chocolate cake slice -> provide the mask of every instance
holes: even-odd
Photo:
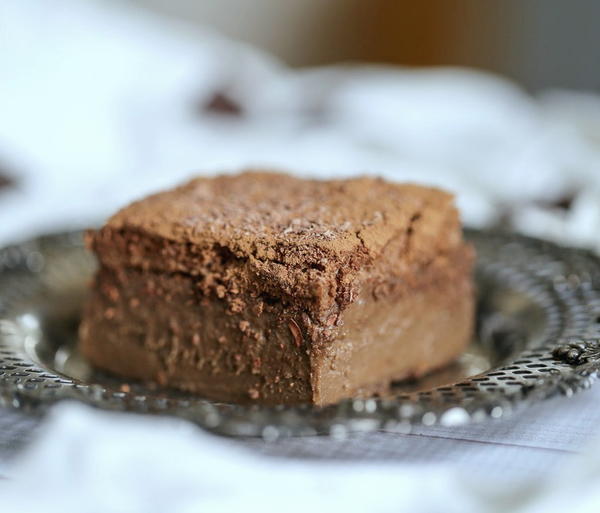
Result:
[[[195,179],[180,187],[148,197],[119,211],[100,230],[89,233],[87,242],[100,261],[80,330],[80,350],[93,365],[124,377],[151,381],[225,402],[298,403],[328,404],[387,386],[393,380],[420,376],[452,361],[463,351],[471,336],[474,311],[472,276],[473,250],[463,240],[459,217],[449,193],[415,185],[398,185],[374,178],[322,181],[301,179],[283,174],[248,172],[239,175]]]

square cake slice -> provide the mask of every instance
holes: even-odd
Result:
[[[180,187],[145,198],[116,213],[101,230],[89,232],[87,242],[100,261],[80,330],[80,350],[94,366],[125,377],[151,381],[225,402],[308,403],[323,405],[386,387],[393,381],[421,375],[455,360],[470,342],[474,313],[472,274],[473,250],[463,239],[458,213],[449,194],[436,189],[409,184],[394,184],[375,178],[322,181],[301,179],[277,173],[248,172],[237,175],[195,179]]]

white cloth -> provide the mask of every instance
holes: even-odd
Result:
[[[510,211],[516,226],[522,231],[599,249],[600,191],[599,96],[556,91],[534,99],[506,81],[490,75],[459,69],[328,68],[293,72],[255,50],[182,24],[164,20],[120,2],[69,0],[7,0],[0,3],[0,163],[21,173],[19,191],[0,195],[0,220],[0,241],[18,240],[55,227],[96,223],[119,206],[143,194],[170,185],[198,172],[232,171],[246,166],[266,166],[320,176],[374,173],[394,179],[441,185],[455,192],[466,223],[476,226],[488,226]],[[200,115],[198,106],[222,87],[242,105],[245,115],[240,119]],[[567,212],[548,209],[539,203],[574,194],[574,208]]]
[[[101,412],[79,404],[62,404],[55,408],[36,441],[9,471],[7,480],[0,482],[0,498],[3,511],[59,513],[130,513],[264,511],[306,512],[311,510],[358,512],[471,513],[506,512],[523,513],[568,511],[576,513],[596,512],[600,499],[600,439],[588,446],[584,454],[573,457],[553,469],[553,473],[530,474],[517,480],[494,471],[494,458],[473,467],[458,466],[446,458],[437,461],[431,456],[429,463],[378,461],[356,463],[273,458],[257,455],[237,446],[230,440],[216,438],[183,421],[165,418],[149,418],[125,414]],[[456,452],[466,450],[456,441]],[[329,439],[321,439],[324,446]]]
[[[485,227],[508,215],[518,230],[600,250],[600,100],[597,95],[554,91],[532,98],[508,82],[489,75],[456,69],[429,70],[341,68],[293,71],[247,47],[138,11],[124,3],[66,0],[4,0],[0,7],[0,167],[13,168],[20,184],[15,190],[0,191],[0,242],[23,239],[45,231],[95,223],[121,205],[145,193],[177,182],[196,171],[211,172],[263,165],[319,176],[339,176],[366,172],[444,186],[454,191],[467,224]],[[421,428],[408,435],[377,434],[337,441],[324,438],[279,441],[269,445],[248,441],[253,454],[230,440],[216,439],[181,421],[104,413],[76,405],[60,405],[43,427],[38,441],[5,472],[11,479],[0,483],[1,511],[126,512],[269,510],[303,511],[316,505],[341,511],[519,511],[596,511],[600,500],[600,442],[592,440],[598,435],[600,387],[572,399],[556,400],[500,422],[461,428]],[[242,106],[244,116],[229,118],[199,114],[197,107],[222,86]],[[566,196],[574,197],[571,209],[563,210],[545,205]],[[352,459],[344,463],[311,460],[320,457]]]

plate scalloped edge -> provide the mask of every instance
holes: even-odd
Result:
[[[562,394],[567,396],[591,386],[600,370],[600,261],[588,251],[561,247],[551,243],[513,234],[466,230],[478,253],[477,279],[488,284],[482,293],[493,296],[496,288],[509,287],[524,295],[543,312],[542,335],[529,341],[517,354],[488,371],[450,385],[409,393],[401,393],[393,398],[352,399],[324,408],[308,406],[242,406],[219,403],[184,394],[141,387],[125,388],[107,383],[88,382],[60,374],[32,354],[31,346],[39,340],[41,328],[34,315],[25,313],[24,306],[59,287],[80,286],[93,268],[93,261],[82,248],[80,231],[50,235],[0,250],[0,404],[39,413],[58,400],[72,399],[110,410],[168,414],[188,419],[213,432],[233,436],[261,436],[267,439],[289,436],[323,434],[341,437],[351,432],[381,430],[408,432],[416,424],[456,425],[503,417],[538,401]]]

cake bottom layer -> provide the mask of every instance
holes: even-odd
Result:
[[[273,298],[242,297],[237,308],[219,298],[203,296],[194,278],[184,275],[144,274],[138,271],[101,268],[97,275],[80,330],[80,351],[94,366],[126,378],[155,382],[224,402],[280,404],[312,403],[323,405],[387,386],[391,381],[420,376],[453,361],[469,343],[473,324],[474,304],[471,277],[466,273],[439,280],[401,295],[391,294],[380,298],[367,286],[355,303],[345,310],[336,326],[312,327],[305,316]]]
[[[153,382],[226,402],[301,403],[311,402],[310,361],[305,344],[299,344],[292,331],[290,314],[279,302],[258,297],[241,296],[232,303],[214,296],[203,296],[197,279],[184,274],[162,274],[142,273],[136,270],[113,270],[101,267],[96,276],[80,328],[79,350],[94,366],[124,377]]]
[[[384,392],[392,382],[419,377],[453,362],[466,348],[472,339],[475,313],[473,284],[470,275],[462,275],[450,281],[438,282],[399,297],[393,295],[376,301],[367,290],[344,314],[344,324],[335,340],[324,348],[320,358],[313,358],[313,399],[316,404],[330,404],[346,397],[365,396],[375,391]]]

